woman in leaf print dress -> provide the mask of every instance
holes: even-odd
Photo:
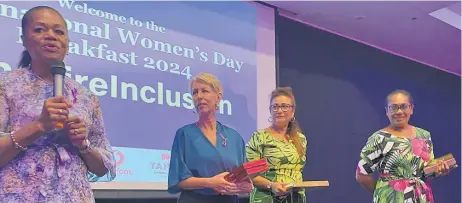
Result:
[[[408,123],[414,109],[412,97],[410,93],[404,90],[395,90],[387,96],[386,114],[390,121],[390,125],[374,133],[368,140],[360,155],[361,159],[358,164],[356,172],[356,179],[362,186],[373,193],[373,203],[433,203],[434,201],[430,185],[423,176],[423,168],[434,158],[433,147],[429,131],[413,126]],[[442,162],[438,162],[437,175],[446,175],[449,170],[447,165]],[[371,175],[377,169],[380,174],[379,178],[376,182]]]
[[[267,160],[270,169],[263,174],[254,178],[253,180],[255,188],[250,197],[250,203],[303,203],[306,201],[304,189],[289,191],[285,190],[285,185],[289,183],[303,181],[302,173],[306,160],[306,148],[307,142],[305,137],[301,132],[295,117],[295,99],[290,87],[284,87],[275,89],[271,95],[271,103],[270,108],[272,125],[267,128],[254,133],[246,147],[247,160],[251,161],[263,158]]]

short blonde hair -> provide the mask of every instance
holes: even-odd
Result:
[[[209,73],[200,73],[200,74],[192,78],[190,84],[190,89],[192,89],[192,86],[194,82],[198,82],[203,83],[211,87],[211,88],[215,93],[219,94],[219,93],[223,94],[223,91],[222,86],[220,82],[217,78],[217,77]]]

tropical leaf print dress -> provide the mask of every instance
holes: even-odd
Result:
[[[246,147],[246,154],[249,161],[257,160],[263,158],[267,160],[270,170],[260,175],[261,176],[273,182],[278,182],[287,183],[303,181],[302,172],[306,162],[306,155],[300,158],[294,144],[290,141],[289,143],[276,139],[270,134],[264,130],[261,130],[254,133]],[[250,203],[285,203],[288,198],[284,197],[273,197],[271,191],[257,188],[251,193],[250,199]],[[294,203],[305,203],[305,191],[303,190],[293,191],[298,194],[297,197],[292,199]],[[299,133],[299,137],[305,152],[306,150],[307,140],[303,134]]]
[[[433,197],[430,186],[423,178],[423,168],[428,164],[430,160],[434,159],[433,146],[429,132],[420,128],[416,128],[416,138],[400,138],[386,131],[382,130],[375,132],[368,140],[366,145],[362,150],[360,155],[361,159],[358,164],[357,173],[369,175],[378,170],[380,174],[373,196],[373,203],[433,203]]]

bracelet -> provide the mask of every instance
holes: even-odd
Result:
[[[271,181],[265,186],[266,188],[267,189],[270,191],[272,191],[272,182]]]
[[[21,146],[15,139],[14,135],[14,131],[13,131],[9,133],[11,139],[13,143],[15,148],[17,149],[21,149],[23,151],[27,150],[27,147]]]
[[[88,139],[85,139],[85,148],[81,149],[79,149],[79,153],[83,155],[84,154],[86,154],[90,152],[90,143]]]

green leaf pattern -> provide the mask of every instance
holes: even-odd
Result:
[[[374,169],[380,173],[380,177],[377,182],[372,201],[375,203],[432,203],[434,202],[430,187],[422,180],[424,167],[429,161],[424,161],[420,155],[415,153],[415,148],[413,151],[413,144],[416,140],[397,137],[385,131],[381,130],[374,133],[368,140],[361,152],[360,156],[362,160],[358,165],[358,173],[364,173],[368,167]],[[430,133],[423,129],[416,127],[416,132],[418,141],[424,140],[428,149],[430,160],[434,160],[433,149]],[[420,191],[420,195],[416,193],[416,190]],[[414,148],[419,146],[415,144]]]
[[[249,161],[265,158],[269,165],[270,170],[260,175],[270,181],[277,182],[290,183],[296,181],[303,181],[302,172],[306,162],[306,156],[299,157],[295,145],[291,143],[285,143],[272,137],[269,133],[264,130],[259,130],[253,134],[249,142],[246,147],[246,154]],[[250,199],[250,203],[273,203],[274,200],[270,191],[261,189],[255,189],[251,194]],[[299,133],[300,140],[306,151],[307,140],[303,134]],[[297,192],[304,197],[305,195],[304,189]],[[301,202],[293,202],[296,203],[303,203]]]

